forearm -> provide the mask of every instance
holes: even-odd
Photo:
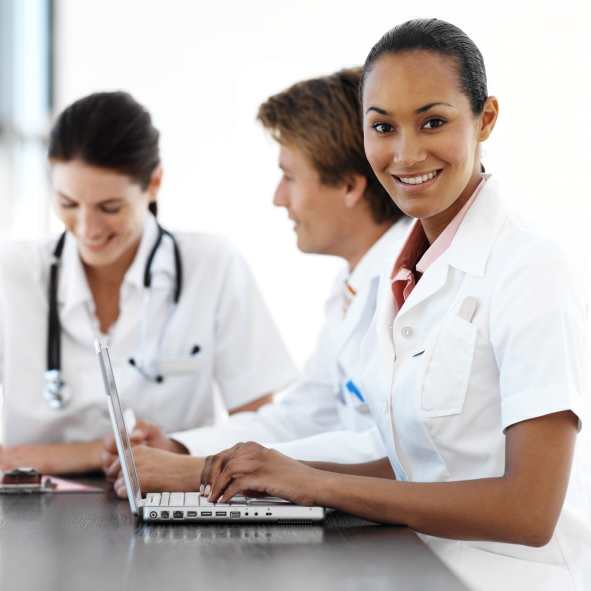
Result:
[[[229,416],[243,412],[256,412],[260,407],[264,405],[273,403],[274,397],[273,393],[270,393],[259,398],[238,408],[233,409],[229,411]]]
[[[184,491],[199,491],[200,483],[200,476],[203,465],[204,459],[190,456],[182,456],[177,463],[173,465],[165,472],[170,474],[166,479],[166,486],[162,488],[164,491],[169,490],[171,485],[175,490]]]
[[[101,465],[100,455],[103,448],[103,443],[100,439],[95,441],[71,443],[49,444],[23,444],[2,450],[2,469],[6,470],[21,466],[30,466],[46,474],[57,474],[80,473],[100,469]]]
[[[100,454],[103,448],[102,440],[95,441],[74,443],[57,444],[49,445],[50,449],[48,459],[50,466],[48,473],[58,474],[78,473],[82,473],[100,469],[101,465]]]
[[[151,492],[180,491],[186,492],[199,490],[201,470],[203,466],[203,459],[187,455],[171,454],[164,455],[158,450],[143,449],[137,456],[136,467],[141,487],[144,492]]]
[[[369,462],[358,464],[348,464],[313,461],[304,461],[302,463],[318,470],[336,473],[337,474],[359,476],[379,478],[395,480],[395,475],[388,458],[381,458],[381,459]]]
[[[328,464],[300,463],[273,450],[251,443],[236,446],[213,458],[207,474],[202,473],[201,484],[212,485],[210,497],[227,499],[240,490],[258,491],[305,505],[319,505],[333,508],[377,522],[407,525],[419,532],[449,539],[493,541],[536,546],[545,545],[551,538],[563,505],[568,485],[579,419],[570,411],[562,411],[511,425],[506,431],[505,468],[503,476],[451,482],[412,482],[331,472],[326,469],[378,474],[386,468],[384,459],[367,465],[345,468]]]
[[[519,489],[511,481],[504,477],[445,483],[412,483],[323,472],[319,473],[316,504],[331,507],[376,522],[406,525],[421,533],[450,539],[494,541],[539,546],[548,542],[548,521],[555,523],[558,516],[548,515],[544,503],[530,502],[537,497],[535,490],[528,495],[519,494]]]
[[[186,446],[180,442],[172,438],[168,438],[168,447],[167,451],[178,454],[187,455],[190,453]]]

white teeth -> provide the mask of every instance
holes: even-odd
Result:
[[[422,183],[427,181],[431,179],[436,175],[438,171],[435,171],[421,176],[405,178],[403,177],[397,177],[404,183],[413,185]]]

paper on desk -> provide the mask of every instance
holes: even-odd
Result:
[[[92,493],[99,492],[103,492],[103,490],[99,488],[82,484],[77,482],[44,475],[42,480],[49,478],[52,485],[52,490],[49,492],[60,493],[82,493],[87,492]]]

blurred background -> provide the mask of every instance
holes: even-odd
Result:
[[[591,2],[498,0],[438,1],[333,1],[67,0],[0,0],[0,239],[31,238],[61,230],[52,213],[48,171],[45,159],[45,140],[51,119],[70,102],[94,91],[125,89],[148,108],[162,137],[162,157],[165,174],[159,204],[161,223],[168,229],[213,232],[229,236],[248,260],[287,344],[300,367],[311,352],[323,317],[323,303],[341,261],[334,258],[299,254],[288,215],[270,204],[280,175],[277,165],[277,148],[254,120],[261,101],[297,81],[362,63],[371,47],[387,29],[410,18],[434,16],[457,24],[478,44],[487,64],[490,94],[497,95],[502,109],[496,131],[484,147],[484,165],[498,176],[512,201],[565,244],[581,262],[581,274],[589,287],[591,256],[590,250],[591,196],[587,182],[590,173],[591,39],[588,30],[591,14]]]

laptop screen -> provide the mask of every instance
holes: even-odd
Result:
[[[104,383],[115,438],[130,502],[132,512],[137,515],[138,511],[138,503],[141,499],[141,492],[133,458],[129,439],[115,382],[106,342],[104,339],[95,339],[95,346],[98,356]]]

